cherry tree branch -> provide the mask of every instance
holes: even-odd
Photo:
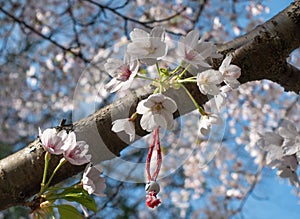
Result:
[[[268,79],[281,84],[287,90],[294,91],[298,93],[300,89],[300,70],[286,63],[286,58],[292,51],[300,46],[300,1],[296,1],[287,8],[267,22],[244,36],[219,46],[218,49],[224,55],[229,52],[233,52],[234,56],[233,62],[242,68],[242,73],[241,82],[244,83],[255,80]],[[1,160],[0,161],[0,210],[7,208],[14,205],[20,205],[24,204],[25,200],[37,193],[39,189],[43,171],[44,159],[44,150],[37,139],[23,149]],[[86,140],[92,148],[92,152],[95,156],[96,162],[110,159],[119,154],[129,143],[120,139],[117,134],[111,131],[112,115],[122,114],[128,116],[128,111],[133,112],[139,100],[144,98],[151,94],[152,87],[146,87],[140,89],[125,97],[99,110],[90,116],[79,121],[74,124],[75,130],[80,138]],[[172,97],[177,103],[179,109],[175,116],[179,116],[194,110],[193,104],[186,101],[185,94],[179,90],[179,93],[170,90],[165,94]],[[59,182],[83,170],[84,166],[73,166],[69,164],[60,169],[53,182],[54,183]],[[200,93],[196,85],[192,84],[187,87],[200,105],[205,103],[208,99]],[[144,136],[148,133],[143,131],[139,125],[139,121],[136,121],[137,136]],[[60,158],[54,155],[50,163],[50,170],[53,170]],[[214,67],[220,65],[220,60],[214,60]]]
[[[165,18],[156,20],[157,19],[155,19],[148,21],[141,21],[127,16],[117,11],[119,8],[120,7],[114,8],[112,8],[101,4],[95,1],[91,0],[83,0],[86,1],[101,8],[102,10],[106,10],[105,9],[122,18],[125,20],[131,21],[135,23],[137,23],[144,26],[145,27],[150,28],[152,27],[148,25],[150,24],[159,23],[163,22],[168,21],[178,16],[187,9],[184,7],[179,11],[175,13],[175,14]]]
[[[262,160],[259,165],[257,169],[255,174],[254,175],[254,179],[250,186],[244,195],[244,196],[241,201],[237,209],[235,209],[232,213],[231,211],[231,216],[233,216],[241,212],[251,194],[253,193],[257,185],[260,180],[260,178],[264,167],[263,163],[264,164],[266,156],[266,155],[265,151]]]
[[[208,1],[206,0],[204,0],[199,6],[194,16],[192,24],[193,24],[191,28],[186,32],[192,31],[195,27],[195,26],[198,22],[204,9],[206,4],[207,4]]]
[[[154,24],[155,25],[161,24],[165,22],[169,21],[183,14],[183,13],[186,9],[186,7],[183,7],[172,15],[169,16],[161,19],[153,19],[145,21],[142,21],[125,15],[117,11],[120,9],[124,9],[123,8],[128,5],[129,1],[126,1],[123,5],[116,7],[109,7],[108,5],[104,5],[97,2],[93,0],[83,0],[85,1],[98,7],[99,7],[102,12],[106,10],[123,19],[124,21],[124,31],[126,36],[128,36],[127,26],[129,21],[136,24],[140,25],[146,28],[152,28]],[[184,17],[187,19],[192,22],[192,26],[189,31],[188,29],[187,32],[188,32],[194,28],[200,17],[203,11],[206,4],[207,4],[208,0],[205,0],[201,3],[199,3],[199,6],[195,13],[194,17],[192,18]],[[171,31],[167,29],[166,32],[167,32],[174,35],[180,35],[182,34]]]

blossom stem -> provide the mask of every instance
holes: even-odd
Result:
[[[182,61],[171,73],[171,75],[176,73],[182,66]]]
[[[134,77],[136,78],[144,79],[152,81],[157,81],[155,79],[151,78],[150,78],[139,74]]]
[[[197,82],[196,77],[196,76],[192,77],[191,77],[183,79],[179,79],[178,82],[179,83],[184,83],[188,82],[195,83]]]
[[[137,117],[137,112],[136,112],[134,113],[133,113],[129,119],[129,121],[134,121]]]
[[[162,78],[161,71],[159,67],[158,62],[156,62],[156,66],[159,78],[159,93],[162,93],[163,87],[162,82]]]
[[[49,186],[54,176],[60,167],[68,161],[64,158],[61,158],[61,159],[59,163],[54,170],[45,187],[46,190]]]
[[[207,114],[203,108],[199,105],[189,91],[183,84],[180,84],[180,85],[186,92],[194,104],[196,108],[197,108],[201,115],[207,115]]]
[[[44,168],[43,177],[41,185],[41,189],[40,190],[39,195],[43,194],[43,193],[45,189],[45,185],[47,173],[50,159],[51,159],[51,154],[47,151],[46,150],[45,157],[45,161]]]
[[[159,77],[160,78],[161,78],[161,74],[160,69],[157,61],[156,63],[156,67]]]
[[[179,74],[179,78],[180,78],[186,73],[189,68],[191,64],[190,64]]]

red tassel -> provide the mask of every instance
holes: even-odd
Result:
[[[157,198],[155,192],[151,191],[150,191],[148,195],[146,197],[146,205],[151,208],[157,207],[161,202],[160,199]]]

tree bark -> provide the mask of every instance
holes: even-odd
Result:
[[[245,83],[256,80],[269,79],[282,85],[286,91],[293,91],[298,93],[300,89],[300,71],[295,67],[287,63],[286,59],[292,51],[300,46],[300,1],[296,1],[267,22],[257,27],[251,32],[232,41],[218,46],[218,51],[224,55],[231,51],[234,57],[233,63],[241,67],[242,71],[240,82]],[[44,151],[39,140],[35,140],[23,149],[1,160],[0,161],[0,210],[16,205],[21,205],[30,197],[37,193],[40,187],[44,164]],[[129,143],[117,134],[111,131],[111,123],[114,118],[121,115],[125,118],[129,112],[134,112],[138,101],[150,95],[152,90],[151,87],[145,87],[134,92],[130,95],[103,108],[86,118],[74,123],[75,131],[79,139],[83,139],[90,145],[92,154],[95,154],[93,162],[98,162],[110,159],[119,155],[120,151],[126,147]],[[175,116],[179,116],[194,110],[193,104],[183,97],[184,92],[180,91],[179,94],[171,90],[166,93],[176,100],[179,109]],[[73,166],[68,164],[61,168],[55,177],[53,183],[57,183],[82,171],[85,166]],[[199,104],[204,104],[208,99],[200,93],[196,85],[189,85],[188,88]],[[143,131],[139,125],[139,118],[136,122],[137,138],[144,136],[148,133]],[[53,170],[61,157],[53,155],[50,164],[50,170]],[[219,66],[221,60],[214,60],[213,65],[215,67]]]

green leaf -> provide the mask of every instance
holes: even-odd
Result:
[[[56,206],[60,215],[60,218],[63,219],[84,219],[84,216],[74,207],[70,205],[58,205],[60,206]]]
[[[72,187],[70,188],[66,188],[62,193],[58,194],[58,198],[61,199],[65,199],[65,200],[73,202],[77,202],[81,204],[87,208],[95,212],[97,212],[97,208],[95,200],[89,195],[87,191],[82,188],[76,188]]]

